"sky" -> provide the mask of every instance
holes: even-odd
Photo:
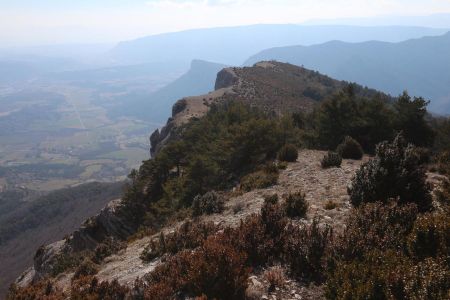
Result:
[[[114,42],[131,39],[153,34],[191,29],[256,24],[290,23],[295,24],[318,19],[357,18],[365,17],[426,15],[438,13],[450,13],[450,0],[0,0],[0,48],[37,45],[77,43],[97,43]]]

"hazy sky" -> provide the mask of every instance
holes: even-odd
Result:
[[[450,12],[450,0],[0,0],[0,48],[14,46],[60,43],[84,43],[108,42],[134,38],[151,34],[194,28],[225,26],[264,23],[299,23],[313,19],[360,17],[368,17],[384,15],[423,15]]]

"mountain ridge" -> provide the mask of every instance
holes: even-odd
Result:
[[[399,94],[405,89],[415,96],[421,96],[431,99],[431,110],[450,113],[450,59],[447,54],[450,50],[450,31],[445,34],[440,36],[418,38],[396,43],[373,41],[358,43],[348,43],[340,41],[333,41],[322,44],[310,46],[293,46],[268,49],[249,58],[244,65],[250,65],[257,61],[273,59],[307,67],[341,80],[356,81],[363,84],[391,94]]]
[[[198,118],[204,115],[212,104],[233,100],[241,102],[249,106],[257,107],[263,111],[280,115],[286,112],[310,112],[316,104],[348,85],[348,82],[338,81],[314,71],[284,63],[272,61],[262,61],[250,67],[237,67],[225,68],[217,74],[216,82],[214,91],[204,95],[183,98],[175,103],[172,110],[172,116],[164,127],[155,131],[150,137],[151,145],[151,154],[154,155],[171,139],[171,135],[181,126],[193,118]],[[361,86],[355,85],[355,92],[360,95],[373,96],[379,92]]]
[[[402,26],[380,27],[349,26],[343,25],[306,26],[290,24],[263,24],[232,27],[222,27],[207,29],[196,29],[144,37],[133,40],[121,42],[108,53],[113,60],[146,62],[155,61],[170,61],[176,56],[178,60],[189,61],[198,58],[209,61],[216,61],[230,65],[239,65],[250,56],[264,49],[273,47],[297,44],[310,45],[324,42],[333,39],[358,42],[369,40],[400,41],[420,36],[441,34],[448,30],[442,29],[432,29],[421,27],[406,27]]]

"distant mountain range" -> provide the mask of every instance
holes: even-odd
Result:
[[[439,14],[434,14],[422,16],[391,16],[393,15],[371,17],[351,18],[312,20],[305,22],[304,25],[340,25],[363,26],[411,26],[411,25],[436,28],[450,28],[450,13],[437,13]]]
[[[430,107],[432,111],[440,113],[450,113],[450,32],[443,35],[410,40],[398,43],[391,43],[375,41],[360,43],[347,43],[339,41],[334,41],[312,46],[293,46],[268,49],[253,56],[244,63],[249,66],[257,62],[265,60],[275,60],[304,66],[341,80],[350,81],[369,86],[394,95],[398,95],[404,90],[408,90],[411,94],[424,97],[432,101]]]
[[[175,59],[181,61],[190,61],[197,59],[220,62],[231,65],[241,65],[243,61],[253,54],[268,48],[300,44],[307,45],[322,43],[332,40],[339,40],[349,42],[359,42],[373,40],[392,42],[398,42],[413,38],[443,34],[447,31],[443,29],[416,27],[370,27],[348,26],[331,26],[271,25],[253,25],[249,26],[189,30],[187,31],[149,36],[130,41],[121,42],[108,53],[111,59],[122,63],[129,62],[133,63],[171,61]]]

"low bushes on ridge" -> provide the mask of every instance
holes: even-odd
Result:
[[[432,205],[432,201],[429,186],[426,182],[426,176],[424,168],[420,165],[420,161],[413,145],[407,144],[401,134],[396,137],[392,143],[384,142],[379,144],[376,149],[376,157],[361,166],[353,179],[351,184],[348,189],[351,203],[356,207],[364,203],[379,201],[386,202],[393,198],[400,203],[415,203],[418,207],[420,211],[426,211],[430,209]]]

